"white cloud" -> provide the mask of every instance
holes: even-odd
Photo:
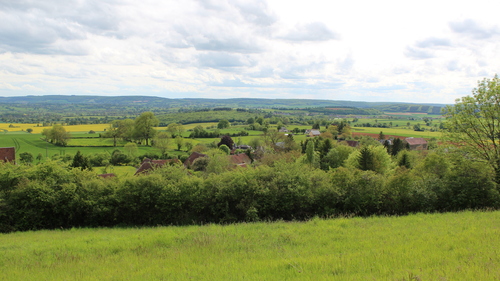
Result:
[[[0,72],[2,76],[0,95],[48,93],[61,94],[98,94],[115,95],[128,94],[161,95],[169,97],[295,97],[452,103],[455,98],[468,93],[485,76],[491,78],[500,67],[500,27],[500,20],[495,12],[500,4],[489,4],[488,9],[481,8],[488,1],[469,3],[424,1],[414,4],[391,0],[336,3],[318,0],[303,1],[261,0],[254,1],[238,0],[135,1],[43,0],[0,1]]]

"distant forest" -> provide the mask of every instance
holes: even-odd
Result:
[[[150,111],[158,115],[194,112],[203,112],[231,109],[253,113],[267,111],[285,111],[290,110],[302,112],[306,114],[373,115],[379,115],[385,112],[406,112],[436,114],[440,113],[445,104],[422,104],[379,102],[339,101],[329,100],[289,99],[257,99],[247,98],[225,99],[174,99],[145,96],[116,96],[112,97],[92,96],[71,96],[49,95],[45,96],[0,97],[0,122],[13,123],[46,123],[41,125],[48,125],[54,122],[64,122],[69,125],[86,124],[108,123],[117,118],[134,118],[143,112]],[[185,123],[196,122],[198,118],[186,118]],[[212,119],[204,121],[218,121],[219,118]],[[169,123],[167,117],[162,123]]]

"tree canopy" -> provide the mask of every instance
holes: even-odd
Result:
[[[145,112],[135,119],[134,129],[135,135],[138,139],[143,139],[146,141],[146,145],[149,145],[149,139],[153,138],[156,134],[156,129],[155,131],[154,127],[159,125],[159,121],[158,120],[152,112]]]
[[[452,143],[461,146],[480,159],[486,161],[492,166],[495,171],[496,177],[496,182],[500,184],[500,79],[496,74],[493,79],[483,79],[472,92],[472,96],[468,96],[457,99],[455,105],[446,107],[446,129],[445,134]]]

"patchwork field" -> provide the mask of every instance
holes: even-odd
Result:
[[[287,222],[178,227],[95,229],[79,229],[0,234],[0,280],[341,280],[500,280],[500,257],[498,247],[500,243],[500,212],[471,212],[436,214],[419,214],[400,217],[344,218],[326,220],[314,219],[308,222]]]

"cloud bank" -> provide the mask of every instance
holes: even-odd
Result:
[[[467,95],[480,79],[493,76],[500,67],[499,47],[500,21],[495,13],[481,10],[481,3],[459,4],[424,2],[410,10],[399,2],[383,1],[375,5],[370,2],[338,4],[313,0],[303,3],[275,0],[259,1],[233,0],[140,1],[46,0],[0,1],[0,96],[42,94],[154,95],[172,98],[193,97],[215,98],[248,97],[277,98],[307,98],[353,100],[452,103],[455,98]]]

